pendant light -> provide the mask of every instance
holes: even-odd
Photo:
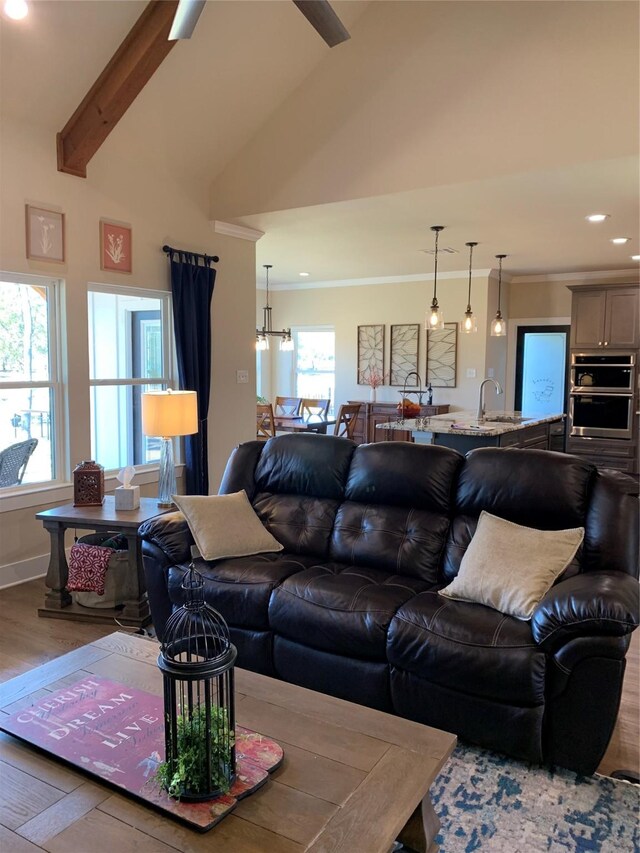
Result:
[[[491,324],[491,336],[506,336],[506,321],[503,319],[500,306],[501,306],[501,291],[502,265],[503,259],[507,257],[506,253],[494,256],[499,260],[498,296],[498,302],[497,311],[494,319]]]
[[[468,302],[464,317],[460,324],[460,329],[462,333],[468,334],[477,332],[477,321],[475,316],[472,311],[471,304],[472,265],[473,248],[479,244],[476,242],[467,242],[465,245],[469,247],[469,272],[468,295]]]
[[[287,352],[293,351],[294,346],[290,328],[279,330],[272,330],[272,319],[271,314],[272,310],[269,304],[269,271],[272,267],[271,263],[264,265],[266,272],[266,304],[263,309],[263,325],[261,329],[256,328],[256,351],[263,351],[269,350],[269,336],[273,336],[280,337],[280,350]]]
[[[425,327],[426,331],[436,330],[444,328],[444,318],[439,306],[437,298],[437,275],[438,253],[438,243],[439,233],[444,230],[444,226],[431,226],[431,231],[435,232],[434,272],[434,287],[432,303],[426,315]]]

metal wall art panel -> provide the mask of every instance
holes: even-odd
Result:
[[[376,374],[381,378],[384,374],[384,338],[385,328],[383,324],[358,326],[357,380],[359,385],[371,385],[371,376]]]
[[[390,386],[403,386],[407,375],[412,372],[418,372],[419,324],[404,324],[400,325],[391,325],[390,358]],[[407,383],[407,387],[418,387],[417,378],[412,377],[412,381]]]
[[[434,387],[456,387],[457,331],[458,323],[445,323],[445,329],[428,331],[427,336],[426,382]]]

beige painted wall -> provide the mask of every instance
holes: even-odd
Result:
[[[385,371],[389,368],[390,324],[420,323],[419,372],[425,382],[426,337],[423,326],[426,309],[432,298],[433,282],[423,281],[276,292],[272,294],[273,321],[277,327],[327,325],[334,326],[336,334],[336,404],[350,399],[369,400],[369,387],[356,384],[357,325],[385,323]],[[487,297],[488,283],[487,278],[473,278],[472,305],[478,319],[478,332],[473,335],[458,335],[457,364],[457,386],[450,389],[434,388],[434,403],[450,403],[454,410],[475,407],[479,382],[489,365],[486,360]],[[293,355],[280,353],[273,347],[265,361],[263,389],[266,396],[293,393],[292,379]],[[447,322],[459,321],[463,317],[467,302],[468,279],[458,278],[438,280],[438,297]],[[387,386],[378,390],[377,400],[396,402],[400,399],[397,388]],[[261,308],[264,303],[264,291],[257,291],[258,322],[261,326]],[[476,378],[467,378],[467,369],[476,369]]]
[[[211,199],[223,219],[464,182],[495,176],[556,169],[562,165],[637,154],[637,114],[625,100],[611,96],[623,79],[638,94],[637,4],[622,2],[372,2],[354,26],[347,50],[334,49],[273,114],[212,183]],[[609,62],[592,62],[592,57],[610,56]],[[554,146],[548,146],[549,128],[553,128]]]
[[[627,271],[617,271],[613,274],[605,272],[586,276],[582,279],[575,274],[563,280],[517,281],[511,282],[507,292],[510,303],[510,313],[512,317],[520,319],[554,317],[571,317],[571,293],[567,285],[583,285],[596,286],[600,284],[634,282],[638,282],[638,271],[631,269]]]
[[[165,171],[162,159],[150,148],[144,159],[130,157],[126,133],[112,135],[106,152],[103,148],[89,165],[88,179],[79,179],[56,171],[55,128],[21,124],[3,115],[0,156],[0,269],[10,272],[33,273],[63,279],[64,304],[62,320],[67,329],[65,386],[69,429],[69,448],[66,477],[75,463],[90,456],[86,286],[91,282],[169,290],[168,262],[161,250],[163,243],[220,256],[213,306],[213,356],[209,432],[209,456],[211,491],[215,491],[231,449],[238,441],[253,437],[255,361],[253,319],[255,311],[255,244],[214,233],[209,222],[206,186],[182,184]],[[25,260],[25,202],[63,210],[66,216],[67,262],[62,265]],[[3,581],[3,566],[45,554],[48,543],[33,515],[48,504],[44,495],[40,506],[0,513],[0,586]],[[131,223],[133,228],[133,275],[107,273],[99,270],[99,218],[106,217]],[[250,371],[250,384],[236,385],[236,368]]]

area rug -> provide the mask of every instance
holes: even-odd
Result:
[[[441,853],[471,853],[476,850],[494,853],[533,853],[544,851],[551,853],[638,853],[640,846],[639,818],[640,786],[602,776],[585,777],[566,770],[535,767],[471,746],[459,745],[431,788],[433,804],[443,826],[437,838]]]

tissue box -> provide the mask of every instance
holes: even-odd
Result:
[[[126,488],[122,486],[115,489],[115,510],[133,510],[139,508],[140,504],[140,490],[139,486],[133,486]]]

